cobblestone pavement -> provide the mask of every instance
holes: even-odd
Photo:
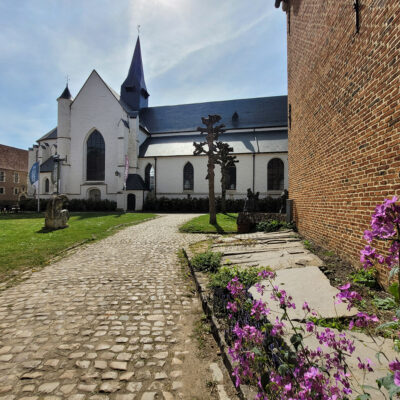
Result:
[[[182,363],[185,357],[185,338],[181,334],[184,317],[197,299],[185,297],[184,280],[176,259],[176,250],[190,242],[202,240],[205,236],[179,234],[176,227],[194,215],[167,215],[160,218],[127,228],[101,241],[79,249],[73,254],[33,274],[30,279],[0,294],[0,400],[106,399],[125,400],[175,399],[182,398]]]

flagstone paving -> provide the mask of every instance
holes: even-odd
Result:
[[[144,400],[184,398],[185,366],[188,339],[183,333],[187,318],[198,299],[187,297],[183,275],[177,263],[176,250],[193,242],[201,240],[206,236],[177,233],[177,227],[194,215],[167,215],[155,220],[127,228],[106,239],[80,249],[66,258],[32,274],[29,280],[0,293],[0,400],[33,400],[46,399],[97,400],[108,399],[123,400],[140,399]]]

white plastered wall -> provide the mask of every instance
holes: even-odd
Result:
[[[149,163],[156,167],[156,189],[157,197],[165,196],[172,198],[179,198],[186,197],[189,193],[193,197],[199,197],[208,196],[208,181],[204,178],[207,174],[207,158],[204,156],[178,156],[176,157],[157,157],[157,162],[152,158],[143,158],[139,159],[139,169],[138,173],[145,179],[145,168]],[[260,192],[260,197],[273,196],[278,196],[282,193],[279,191],[272,192],[267,190],[267,170],[268,162],[274,158],[278,158],[282,160],[284,164],[284,188],[288,189],[288,160],[287,153],[268,153],[266,154],[256,154],[254,162],[254,188],[255,192]],[[246,197],[248,188],[253,189],[253,154],[245,154],[243,155],[237,155],[238,163],[236,163],[236,190],[227,191],[227,197],[240,198]],[[190,161],[194,169],[194,187],[193,191],[183,190],[183,171],[184,165]],[[220,171],[220,167],[216,165],[215,172],[215,191],[217,195],[221,194],[220,180],[221,176]]]

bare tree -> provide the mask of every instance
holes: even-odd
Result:
[[[218,141],[216,142],[217,154],[217,158],[216,163],[220,165],[221,169],[221,212],[224,213],[226,212],[226,194],[229,172],[229,168],[233,166],[240,161],[237,160],[235,155],[231,154],[234,148],[228,145],[230,144]]]
[[[207,128],[199,127],[196,129],[202,134],[206,133],[206,142],[198,143],[194,142],[193,144],[195,148],[193,155],[205,154],[208,156],[207,173],[207,177],[209,184],[209,217],[210,215],[209,223],[215,225],[216,223],[216,211],[214,181],[215,175],[214,171],[217,160],[216,151],[216,145],[215,143],[218,139],[219,135],[224,132],[224,124],[213,126],[221,120],[220,115],[209,115],[208,118],[202,117],[202,122]],[[208,150],[204,149],[207,144]]]

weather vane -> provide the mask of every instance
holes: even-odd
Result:
[[[68,88],[68,84],[70,80],[69,77],[69,75],[67,75],[66,78],[66,85]]]
[[[141,25],[137,25],[138,37],[140,34],[140,29]]]

